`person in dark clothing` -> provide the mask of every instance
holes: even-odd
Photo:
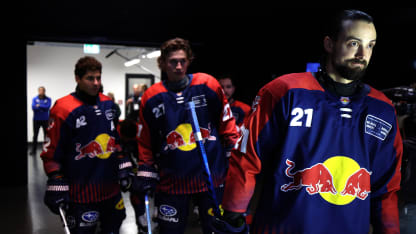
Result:
[[[134,84],[133,87],[133,95],[129,97],[129,98],[126,102],[127,108],[126,119],[131,119],[137,122],[138,120],[139,109],[141,98],[144,92],[147,88],[147,85],[143,84]]]

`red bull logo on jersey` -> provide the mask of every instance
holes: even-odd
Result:
[[[83,146],[79,143],[76,144],[76,151],[79,154],[75,156],[75,160],[79,160],[84,158],[87,157],[92,158],[96,157],[102,159],[107,159],[113,152],[117,150],[117,146],[115,140],[115,138],[110,136],[107,134],[99,134],[95,139],[91,141],[87,144]]]
[[[365,200],[371,191],[370,177],[372,173],[366,169],[360,167],[356,161],[348,157],[342,156],[334,156],[322,163],[318,163],[307,168],[293,172],[296,163],[288,159],[286,161],[287,169],[286,167],[285,173],[292,181],[281,186],[281,191],[288,192],[294,190],[299,190],[304,187],[309,195],[319,194],[323,199],[332,204],[339,205],[345,205],[350,203],[356,198],[363,200]]]
[[[194,133],[193,133],[191,124],[187,123],[177,125],[176,129],[168,133],[166,137],[166,145],[164,150],[169,150],[167,149],[173,150],[178,149],[184,151],[188,151],[192,150],[196,148],[196,143]],[[209,141],[215,141],[216,137],[211,135],[210,123],[207,128],[200,127],[201,134],[204,142],[208,140]]]
[[[370,177],[372,173],[368,171],[364,168],[360,168],[360,169],[350,176],[347,180],[347,182],[344,189],[342,190],[341,195],[348,195],[355,196],[362,200],[366,199],[371,190],[370,183]]]
[[[316,164],[309,168],[297,171],[294,173],[290,172],[295,166],[294,162],[287,159],[286,163],[288,167],[285,172],[288,177],[293,178],[293,182],[281,186],[281,191],[298,190],[305,186],[306,186],[306,191],[311,195],[318,193],[330,192],[336,194],[337,192],[333,184],[332,176],[328,169],[321,163]]]

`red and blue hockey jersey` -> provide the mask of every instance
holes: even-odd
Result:
[[[160,191],[171,194],[188,194],[208,191],[204,174],[204,166],[193,135],[189,111],[186,107],[186,103],[191,101],[195,102],[195,107],[215,188],[221,185],[225,178],[228,165],[228,159],[225,155],[224,148],[232,148],[235,144],[239,137],[231,110],[220,85],[216,79],[204,73],[189,74],[190,83],[182,92],[178,93],[167,90],[162,81],[146,90],[141,100],[139,128],[139,165],[153,166],[157,164],[159,171],[160,182],[158,187]]]
[[[239,127],[240,126],[242,125],[245,118],[249,113],[251,108],[250,107],[250,106],[242,102],[237,100],[233,100],[230,104],[231,110],[235,119],[236,119],[236,123]]]
[[[399,233],[399,226],[396,191],[399,190],[402,143],[394,108],[389,100],[380,92],[366,85],[359,92],[349,97],[339,97],[325,90],[311,72],[286,75],[272,81],[262,88],[255,99],[252,111],[242,129],[243,136],[239,143],[239,151],[233,151],[230,164],[223,201],[224,209],[236,212],[245,212],[255,187],[257,174],[260,192],[252,228],[253,233],[368,233],[371,221],[375,233]]]
[[[49,124],[47,135],[47,140],[44,145],[41,155],[44,165],[45,172],[49,175],[59,171],[69,183],[71,201],[78,203],[83,203],[98,202],[112,197],[120,192],[117,173],[118,171],[118,153],[120,148],[118,144],[119,138],[115,123],[116,119],[114,103],[110,98],[100,93],[96,105],[90,105],[84,104],[77,96],[75,92],[62,98],[57,100],[50,113]]]

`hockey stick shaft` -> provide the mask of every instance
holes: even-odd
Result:
[[[64,228],[66,234],[70,234],[70,232],[66,219],[65,213],[62,207],[60,205],[59,209],[60,215],[63,222]]]
[[[152,234],[152,230],[150,214],[149,207],[149,201],[148,194],[145,194],[145,207],[147,219],[148,230],[148,234]]]
[[[214,204],[213,210],[214,214],[218,217],[221,216],[219,208],[219,204],[217,199],[215,190],[208,162],[207,156],[203,142],[203,138],[200,129],[198,120],[195,109],[195,103],[191,101],[187,103],[187,105],[189,109],[191,114],[192,124],[193,131],[195,140],[201,154],[202,159],[203,161],[205,172],[207,173],[207,177],[208,177],[206,182],[208,187],[209,193]]]

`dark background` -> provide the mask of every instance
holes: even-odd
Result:
[[[11,87],[18,87],[7,93],[11,98],[7,106],[13,107],[10,124],[12,128],[5,144],[8,150],[0,171],[19,171],[12,176],[1,176],[3,185],[23,185],[27,183],[26,108],[26,44],[32,41],[46,41],[128,45],[135,46],[159,46],[163,42],[174,37],[183,37],[191,42],[196,58],[190,68],[190,72],[204,72],[217,76],[223,73],[231,73],[237,87],[236,98],[250,104],[259,89],[275,77],[288,73],[305,71],[307,62],[318,62],[322,52],[322,44],[324,25],[328,16],[339,8],[289,8],[266,6],[253,2],[233,6],[222,4],[187,3],[180,1],[171,1],[146,3],[139,1],[119,1],[90,3],[69,1],[59,1],[51,3],[33,1],[19,7],[21,17],[7,18],[4,22],[15,21],[6,39],[16,44],[18,56],[8,70],[12,71]],[[409,84],[416,81],[416,71],[413,64],[416,59],[416,8],[362,8],[348,7],[365,11],[374,18],[378,36],[376,46],[364,81],[377,89],[384,89]]]

